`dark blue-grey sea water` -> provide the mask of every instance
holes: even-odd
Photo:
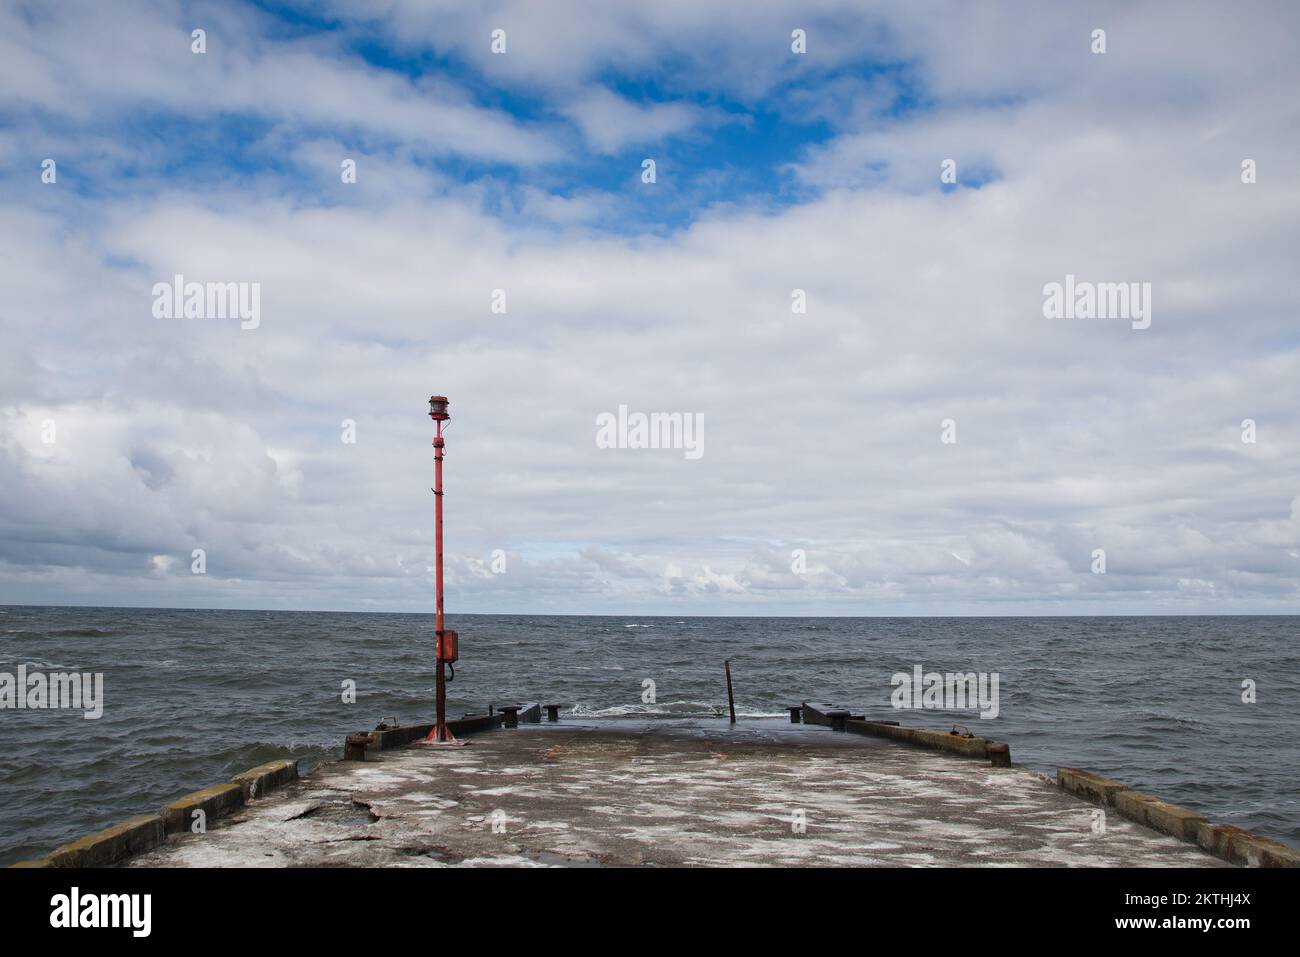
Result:
[[[1048,772],[1063,764],[1095,769],[1144,791],[1295,845],[1300,844],[1300,655],[1296,643],[1300,617],[964,618],[804,618],[448,616],[460,633],[461,660],[449,692],[451,714],[513,699],[567,702],[586,714],[705,712],[726,709],[723,659],[731,658],[738,710],[749,715],[783,714],[789,702],[829,700],[908,724],[947,728],[954,720],[1010,743],[1014,761]],[[393,715],[406,724],[430,718],[433,680],[431,615],[0,607],[0,670],[103,672],[105,713],[96,721],[69,710],[0,710],[5,746],[0,749],[0,864],[45,853],[62,842],[143,812],[271,758],[297,757],[311,764],[339,755],[344,736]],[[920,664],[928,671],[998,672],[1001,714],[991,721],[969,713],[892,711],[890,677]],[[1241,701],[1245,678],[1257,684],[1257,703]],[[342,703],[343,682],[356,681],[357,703]],[[656,705],[642,704],[644,680],[655,682]]]

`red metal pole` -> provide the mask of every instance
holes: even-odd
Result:
[[[437,422],[437,434],[434,442],[435,454],[435,495],[436,601],[436,620],[435,624],[437,661],[436,702],[437,740],[449,740],[450,736],[446,726],[445,703],[445,665],[441,654],[442,636],[444,629],[443,529],[443,492],[442,477],[444,441],[441,436],[441,422]]]
[[[435,651],[436,659],[436,726],[425,739],[432,741],[451,741],[455,739],[446,724],[446,699],[445,662],[443,658],[444,611],[443,558],[443,498],[442,475],[444,441],[441,435],[442,421],[436,421],[437,431],[433,444],[435,451],[435,501],[436,599],[435,629],[436,637]]]

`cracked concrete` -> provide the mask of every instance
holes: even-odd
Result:
[[[376,762],[328,764],[287,788],[222,819],[205,835],[176,834],[160,848],[132,859],[129,866],[695,866],[718,865],[807,866],[1226,866],[1198,848],[1108,814],[1103,835],[1093,831],[1096,808],[1028,769],[989,767],[986,762],[778,720],[662,720],[580,721],[535,725],[475,735],[464,748],[428,749],[417,746],[382,752]]]

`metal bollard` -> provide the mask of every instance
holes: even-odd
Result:
[[[371,741],[371,737],[369,733],[362,732],[348,735],[345,740],[344,760],[364,761],[366,748]]]

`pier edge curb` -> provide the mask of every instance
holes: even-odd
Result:
[[[1300,851],[1273,839],[1262,837],[1232,825],[1212,823],[1195,811],[1128,788],[1120,782],[1080,768],[1062,767],[1057,770],[1056,782],[1060,788],[1099,806],[1112,809],[1121,816],[1133,822],[1198,846],[1206,852],[1235,865],[1251,867],[1300,867]]]

